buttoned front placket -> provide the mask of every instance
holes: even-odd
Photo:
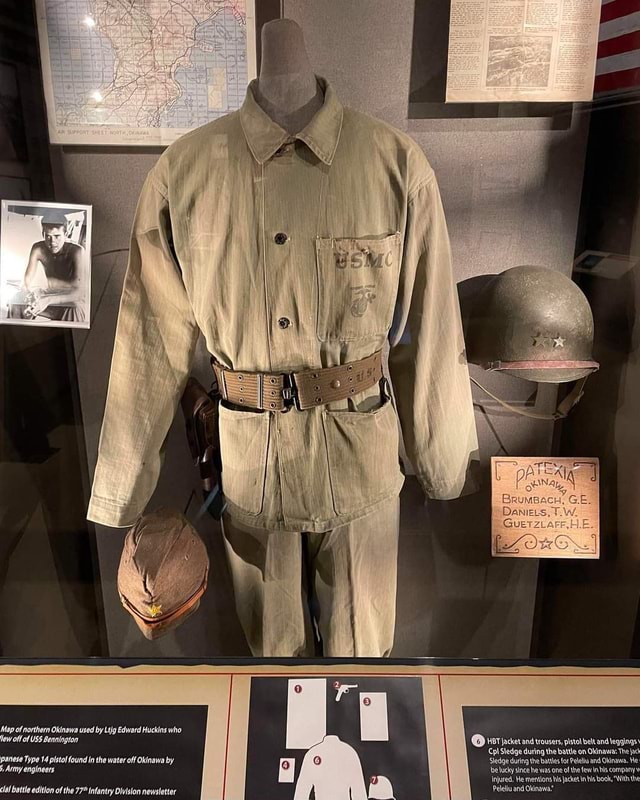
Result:
[[[295,371],[303,364],[322,366],[318,361],[318,345],[314,310],[317,291],[317,277],[314,243],[323,209],[329,167],[303,142],[290,137],[260,166],[263,204],[263,259],[268,345],[271,364],[276,371]],[[286,412],[273,412],[272,443],[282,506],[284,524],[304,526],[305,521],[333,514],[328,466],[322,430],[322,409],[301,412],[294,407]],[[304,449],[300,448],[300,441],[307,443]],[[304,490],[299,491],[302,479]]]

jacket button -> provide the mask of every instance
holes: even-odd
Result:
[[[291,324],[290,320],[286,317],[282,317],[278,319],[278,324],[280,328],[284,329],[288,328]]]
[[[279,232],[275,234],[274,239],[275,243],[279,245],[283,245],[288,241],[288,237],[286,233],[283,232]]]

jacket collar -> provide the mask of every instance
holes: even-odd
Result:
[[[336,151],[342,126],[343,108],[330,84],[323,77],[315,76],[324,94],[324,103],[311,120],[300,132],[292,136],[269,117],[256,101],[254,91],[258,79],[254,79],[248,86],[245,99],[240,109],[240,121],[249,147],[255,159],[261,164],[267,161],[285,141],[293,139],[301,140],[327,165],[331,164]]]

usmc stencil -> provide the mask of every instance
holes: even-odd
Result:
[[[391,325],[398,280],[400,248],[400,233],[374,236],[353,238],[316,238],[318,297],[317,333],[321,340],[352,340],[367,336],[386,335]]]

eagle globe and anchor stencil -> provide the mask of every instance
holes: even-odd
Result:
[[[252,678],[244,796],[245,800],[258,800],[265,797],[275,800],[382,800],[431,798],[422,686],[419,678],[348,674],[340,676],[310,675],[289,678],[281,677]]]
[[[374,301],[376,297],[374,290],[376,285],[370,284],[363,286],[352,286],[352,301],[350,307],[351,314],[356,317],[362,317],[368,309],[370,303]]]

